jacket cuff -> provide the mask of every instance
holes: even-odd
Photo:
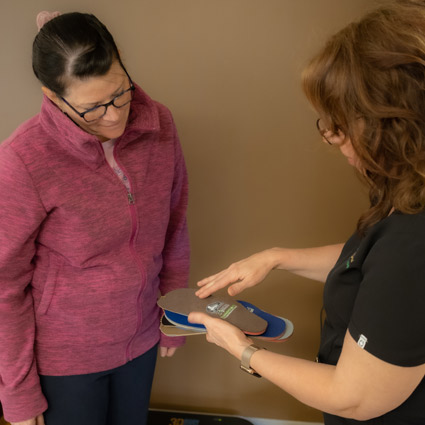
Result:
[[[47,401],[42,393],[40,385],[24,392],[16,393],[10,396],[3,394],[1,399],[3,412],[3,415],[6,421],[11,422],[19,422],[31,419],[41,414],[47,409],[48,405]]]
[[[173,337],[167,336],[161,333],[159,343],[160,347],[165,347],[169,348],[174,347],[180,347],[184,345],[186,341],[186,337]]]

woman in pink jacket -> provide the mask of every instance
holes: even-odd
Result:
[[[181,148],[171,114],[166,107],[152,100],[133,82],[123,64],[112,35],[94,15],[74,13],[39,14],[40,30],[33,44],[33,69],[42,86],[44,97],[40,113],[19,127],[0,147],[0,336],[2,343],[0,358],[0,398],[6,418],[15,425],[93,425],[145,423],[158,343],[163,356],[171,356],[183,340],[159,335],[160,312],[156,304],[157,295],[187,285],[189,263],[189,248],[186,221],[187,193],[187,175]]]

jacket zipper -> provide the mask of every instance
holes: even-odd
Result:
[[[130,186],[128,190],[124,184],[106,160],[105,160],[115,177],[115,178],[119,179],[124,188],[127,192],[127,196],[131,219],[131,233],[129,241],[129,249],[133,257],[141,276],[141,285],[136,300],[137,322],[135,330],[132,336],[128,341],[125,354],[127,361],[131,361],[133,359],[131,355],[131,348],[134,340],[140,328],[142,320],[142,308],[141,299],[147,280],[145,271],[143,265],[137,255],[135,247],[135,241],[138,225],[137,214],[134,195],[131,190],[133,188],[127,172],[123,166],[119,162],[115,154],[115,145],[114,147],[113,155],[116,163],[127,177]]]
[[[141,285],[137,297],[136,301],[137,321],[136,328],[132,336],[128,342],[126,349],[126,359],[129,361],[133,359],[131,355],[131,348],[134,340],[140,328],[142,320],[142,306],[141,299],[146,283],[146,276],[145,271],[137,255],[135,247],[135,240],[137,229],[137,214],[136,210],[135,201],[131,191],[127,191],[128,199],[131,217],[132,225],[132,230],[129,242],[129,248],[138,268],[141,275]],[[131,188],[131,182],[130,185]]]

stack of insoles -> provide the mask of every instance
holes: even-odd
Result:
[[[285,318],[272,315],[245,301],[241,300],[237,301],[227,295],[212,295],[204,299],[200,299],[195,295],[196,289],[188,288],[182,288],[170,292],[158,300],[158,305],[163,309],[164,313],[161,319],[160,328],[165,335],[172,336],[184,336],[200,334],[204,334],[207,330],[202,324],[190,323],[187,316],[194,311],[201,311],[213,317],[222,319],[232,324],[242,330],[245,334],[267,340],[276,342],[286,340],[292,333],[294,328],[292,322]]]

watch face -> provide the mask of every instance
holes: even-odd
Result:
[[[147,425],[225,425],[252,425],[252,423],[245,419],[233,416],[229,416],[211,415],[203,413],[188,412],[170,411],[149,409],[148,420]]]

